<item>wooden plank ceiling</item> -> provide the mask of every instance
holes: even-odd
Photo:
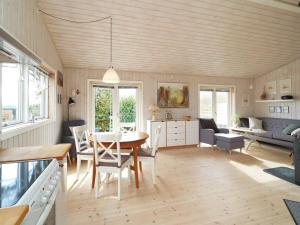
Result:
[[[39,0],[39,8],[51,14],[69,19],[80,21],[93,20],[112,15],[113,19],[113,64],[116,70],[186,74],[217,76],[240,77],[244,78],[258,76],[271,71],[300,57],[300,14],[291,12],[245,0],[138,0]],[[79,24],[62,21],[44,15],[45,21],[65,67],[94,68],[105,68],[109,66],[110,43],[109,20],[91,24]]]

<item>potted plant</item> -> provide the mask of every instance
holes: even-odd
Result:
[[[233,115],[233,120],[232,118],[233,122],[234,127],[238,127],[240,123],[240,116],[238,114],[234,114],[236,115]]]

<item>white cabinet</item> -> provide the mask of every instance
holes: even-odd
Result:
[[[150,136],[148,142],[150,146],[152,146],[154,139],[155,135],[155,131],[159,125],[160,126],[162,127],[159,145],[159,147],[181,146],[186,145],[195,145],[199,144],[199,124],[198,120],[188,121],[179,120],[169,121],[152,121],[148,120],[147,123],[147,131]]]
[[[166,122],[164,121],[152,121],[148,120],[147,123],[147,132],[149,135],[148,143],[152,148],[155,137],[155,132],[159,125],[160,127],[161,125],[161,132],[159,142],[159,147],[165,147],[167,146],[166,141]]]
[[[176,146],[185,145],[185,121],[168,121],[166,122],[167,126],[167,146]]]
[[[186,121],[186,129],[185,133],[186,137],[186,145],[198,145],[199,143],[199,121],[197,120],[194,120],[190,121]]]

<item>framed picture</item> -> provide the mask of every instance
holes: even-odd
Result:
[[[188,108],[189,106],[189,91],[188,86],[187,84],[177,83],[158,83],[157,96],[157,103],[158,107],[163,108]]]
[[[267,82],[266,87],[266,93],[269,95],[275,95],[277,91],[276,88],[277,82],[275,81],[270,81],[272,82]]]
[[[291,94],[291,79],[287,79],[283,80],[280,80],[279,83],[280,94]]]
[[[242,106],[245,107],[249,107],[250,103],[250,95],[248,94],[243,94],[242,97]]]
[[[275,107],[273,106],[269,106],[269,113],[275,113]]]
[[[289,106],[283,106],[282,108],[282,112],[288,114],[289,112]]]
[[[282,107],[280,106],[276,106],[275,109],[276,114],[277,113],[281,113],[282,111]]]
[[[59,71],[57,71],[57,85],[63,87],[63,74]]]

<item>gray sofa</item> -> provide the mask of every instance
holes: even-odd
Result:
[[[299,124],[300,126],[300,120],[285,119],[277,118],[269,118],[263,117],[261,118],[257,118],[262,120],[263,122],[263,129],[267,131],[265,134],[261,134],[257,136],[252,135],[248,135],[250,139],[251,138],[254,138],[255,140],[280,146],[287,147],[285,148],[293,149],[293,143],[294,145],[295,138],[289,135],[282,134],[282,130],[288,126],[290,124]],[[244,117],[243,120],[245,119]]]

